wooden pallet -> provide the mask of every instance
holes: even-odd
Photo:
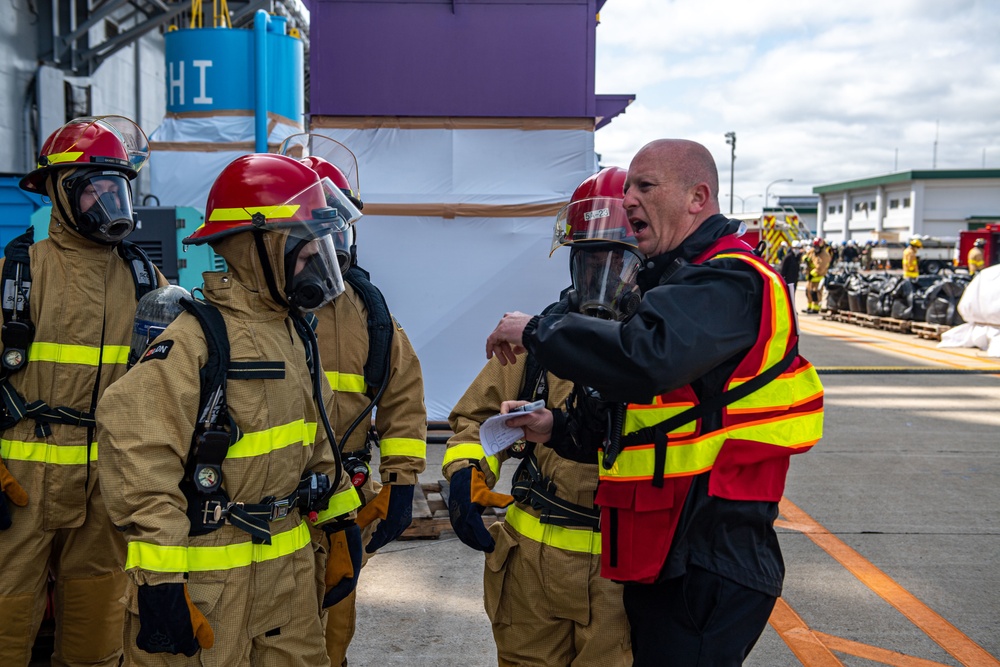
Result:
[[[851,323],[859,325],[864,327],[877,329],[881,327],[881,322],[884,318],[877,316],[859,313],[851,313],[850,319]]]
[[[941,340],[941,334],[951,328],[950,326],[920,322],[912,322],[910,331],[919,337],[932,340]]]
[[[912,323],[913,324],[912,320],[902,320],[888,317],[884,317],[879,320],[878,328],[885,330],[901,333],[910,333]]]
[[[411,524],[398,539],[403,540],[426,539],[439,539],[444,531],[452,531],[447,504],[449,482],[441,479],[439,482],[414,485],[413,519]],[[506,512],[505,508],[486,508],[482,516],[484,524],[488,526],[504,517]]]

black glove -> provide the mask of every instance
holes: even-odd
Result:
[[[360,529],[354,521],[322,526],[329,538],[330,544],[325,577],[326,589],[323,601],[323,608],[331,607],[346,598],[356,587],[362,564],[362,541]]]
[[[159,653],[182,654],[188,657],[194,656],[200,648],[209,649],[214,645],[214,634],[205,617],[191,601],[186,583],[143,585],[138,587],[138,606],[140,627],[136,640],[136,647],[148,653]]]
[[[456,534],[463,543],[474,549],[488,553],[493,551],[495,542],[483,523],[481,516],[486,506],[506,507],[514,501],[512,496],[491,491],[486,484],[484,474],[476,467],[471,466],[457,470],[451,476],[448,504],[451,524]]]
[[[377,516],[381,521],[365,549],[367,553],[373,553],[378,549],[399,537],[412,522],[412,506],[414,491],[414,485],[407,485],[385,484],[376,498],[358,512],[358,524],[364,526],[371,522]],[[370,506],[371,512],[366,512]]]
[[[21,486],[11,474],[1,460],[0,463],[0,530],[7,530],[12,524],[10,509],[7,503],[9,501],[20,507],[26,506],[28,499],[28,495]]]

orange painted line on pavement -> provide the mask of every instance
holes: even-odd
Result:
[[[895,667],[950,667],[946,664],[919,658],[883,648],[876,647],[820,632],[814,630],[814,635],[828,647],[833,650]]]
[[[821,642],[798,615],[782,598],[778,598],[769,619],[769,623],[805,667],[844,667],[843,663]]]
[[[831,533],[785,497],[779,503],[780,513],[793,524],[801,526],[800,530],[862,582],[900,612],[946,651],[967,667],[1000,667],[1000,662],[957,628],[927,606],[853,549]]]

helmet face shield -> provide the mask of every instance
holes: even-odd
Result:
[[[643,259],[628,246],[620,243],[589,241],[572,246],[570,258],[570,268],[572,283],[578,303],[578,310],[582,314],[603,319],[621,321],[633,314],[641,301],[636,279]]]
[[[278,153],[299,160],[310,157],[319,158],[337,167],[346,179],[349,189],[354,193],[359,193],[358,165],[356,157],[351,150],[339,142],[325,135],[309,133],[292,134],[284,140],[279,148]]]
[[[559,211],[556,220],[550,255],[559,247],[581,241],[599,240],[624,242],[634,245],[635,239],[621,198],[605,197],[593,197],[572,202]]]
[[[334,209],[344,220],[346,224],[352,224],[362,217],[362,213],[342,189],[338,188],[329,178],[322,178],[321,181],[325,194],[327,205]]]
[[[332,233],[326,233],[318,237],[304,238],[300,235],[289,234],[285,243],[284,261],[286,276],[286,295],[291,306],[301,312],[312,312],[331,302],[345,290]]]
[[[98,243],[112,245],[126,238],[135,229],[135,221],[132,206],[130,184],[120,171],[107,171],[82,170],[79,176],[72,176],[64,181],[64,185],[68,190],[73,224],[82,235]]]

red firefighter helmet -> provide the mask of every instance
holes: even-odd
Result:
[[[148,141],[142,130],[132,121],[124,117],[112,115],[97,117],[85,117],[72,120],[51,134],[43,145],[38,157],[37,168],[25,176],[18,185],[26,191],[45,194],[45,178],[54,171],[67,168],[90,168],[122,172],[129,180],[134,179],[149,157]]]
[[[340,171],[349,184],[348,188],[353,196],[360,198],[357,158],[351,150],[341,143],[324,135],[313,133],[300,133],[291,135],[284,140],[279,148],[278,153],[292,157],[299,160],[310,157],[320,158],[334,166]]]
[[[985,239],[981,238],[979,238],[974,241],[973,246],[979,248],[985,247],[986,243]]]
[[[601,241],[622,243],[636,248],[636,242],[623,205],[623,190],[627,172],[621,167],[607,167],[583,181],[575,190],[568,205],[561,209],[557,216],[550,255],[559,247],[582,241]]]
[[[816,237],[812,242],[812,246],[816,249],[822,249],[826,244],[825,240],[820,237]]]
[[[184,244],[201,244],[233,234],[254,229],[277,230],[282,228],[311,227],[335,231],[345,227],[345,222],[327,202],[326,189],[318,174],[303,164],[287,156],[265,153],[240,156],[226,166],[216,179],[210,191],[206,206],[206,222],[191,235],[183,240]]]
[[[342,171],[325,159],[317,156],[309,156],[299,160],[318,174],[323,181],[327,196],[327,204],[337,210],[347,225],[347,230],[334,233],[334,241],[342,273],[347,271],[356,261],[355,234],[354,224],[362,215],[360,210],[363,204],[350,189],[351,185]]]

